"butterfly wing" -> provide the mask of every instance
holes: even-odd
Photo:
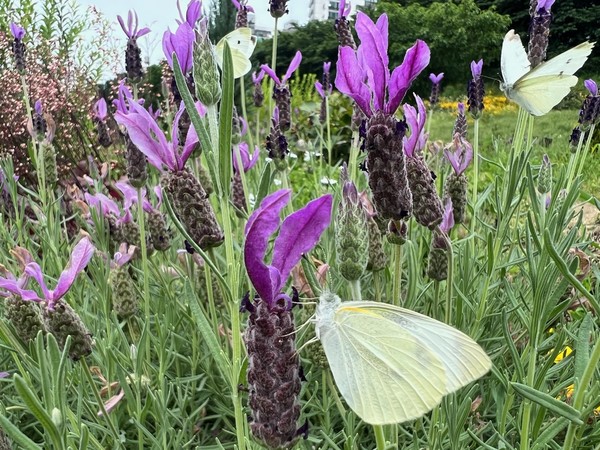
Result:
[[[243,27],[235,30],[225,36],[217,43],[216,47],[217,63],[222,67],[224,47],[226,41],[231,49],[234,72],[234,78],[238,78],[248,73],[251,69],[251,65],[250,58],[256,46],[256,37],[252,35],[251,28]]]
[[[570,90],[577,82],[577,78],[573,74],[583,66],[591,52],[594,45],[593,43],[585,42],[541,64],[523,75],[506,90],[507,96],[533,115],[538,116],[546,114],[559,103],[569,94]]]
[[[524,79],[518,82],[516,87],[510,94],[510,98],[534,116],[540,116],[546,114],[566,97],[569,93],[571,88],[577,84],[577,77],[572,75],[548,75],[546,76]]]
[[[346,302],[336,310],[332,326],[325,330],[320,337],[336,383],[343,397],[354,412],[366,422],[372,424],[382,424],[399,423],[418,418],[439,404],[445,392],[446,378],[444,368],[437,355],[409,332],[394,322],[367,308],[360,302]]]
[[[363,302],[363,307],[395,323],[437,356],[444,366],[446,378],[446,387],[445,394],[453,392],[479,378],[489,371],[491,367],[491,361],[483,349],[469,337],[457,329],[429,317],[410,310],[383,303],[373,302]]]
[[[528,59],[527,54],[521,42],[520,36],[513,31],[515,30],[510,30],[505,36],[502,47],[501,58],[501,69],[503,78],[506,85],[510,86],[530,71],[530,63]]]

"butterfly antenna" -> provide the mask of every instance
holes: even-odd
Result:
[[[282,335],[282,337],[286,337],[291,335],[295,333],[297,334],[313,322],[314,322],[315,314],[313,314],[308,320],[298,327],[292,332],[284,335]]]
[[[306,342],[299,348],[296,351],[298,354],[307,346],[313,343],[318,341],[319,339],[318,337],[314,337]]]

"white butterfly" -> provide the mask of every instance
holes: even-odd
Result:
[[[582,67],[594,47],[594,43],[585,42],[531,69],[527,54],[518,35],[511,29],[506,35],[503,42],[501,57],[501,70],[504,81],[500,87],[507,97],[518,104],[532,115],[539,116],[546,114],[566,96],[577,82],[577,78],[573,74]]]
[[[356,301],[342,302],[339,297],[331,293],[325,293],[321,297],[316,313],[316,333],[322,344],[337,386],[350,408],[367,423],[378,425],[404,422],[418,418],[439,404],[444,396],[455,391],[482,376],[490,370],[491,362],[484,350],[470,338],[455,328],[413,311],[383,303],[367,301]]]
[[[257,41],[257,37],[252,35],[252,30],[247,27],[240,27],[225,36],[217,43],[216,48],[217,62],[222,68],[223,60],[224,44],[227,40],[231,51],[234,71],[234,78],[239,78],[246,74],[251,70],[252,66],[249,58],[250,58],[255,48]]]

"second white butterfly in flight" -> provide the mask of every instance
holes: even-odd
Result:
[[[578,78],[573,74],[584,65],[595,43],[585,42],[531,69],[527,54],[518,35],[511,29],[506,35],[503,42],[501,57],[501,70],[504,81],[500,87],[507,97],[535,116],[541,116],[546,114],[569,94],[571,88],[576,85]]]
[[[400,423],[418,418],[439,404],[444,396],[453,392],[479,378],[490,370],[491,362],[484,350],[473,340],[453,327],[413,311],[388,304],[370,301],[352,301],[344,302],[334,293],[322,293],[316,312],[316,333],[322,344],[337,386],[340,392],[352,410],[367,423],[377,425]]]

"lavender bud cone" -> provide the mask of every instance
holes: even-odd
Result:
[[[407,241],[407,237],[408,229],[407,225],[405,221],[396,221],[390,220],[388,223],[388,228],[387,232],[386,237],[389,243],[395,245],[404,245]]]
[[[23,39],[14,38],[12,45],[12,52],[14,57],[15,63],[15,67],[19,73],[24,74],[26,67],[26,62],[25,58],[26,52],[26,48],[22,40]]]
[[[51,186],[55,185],[58,180],[58,173],[56,157],[56,152],[52,144],[45,140],[40,143],[40,147],[42,155],[44,162],[44,169],[45,173],[46,183]]]
[[[207,35],[197,39],[193,50],[193,67],[192,71],[196,96],[204,105],[209,106],[215,105],[219,102],[222,93],[221,90],[219,70],[217,64],[215,51],[211,42]]]
[[[238,10],[236,16],[235,25],[236,30],[237,28],[248,27],[248,12],[245,6],[243,4]]]
[[[479,78],[470,80],[468,84],[468,110],[472,117],[476,119],[480,117],[484,109],[484,105],[483,100],[485,93],[483,78],[479,77]]]
[[[257,108],[262,106],[264,101],[264,94],[261,83],[255,83],[254,85],[254,89],[253,98],[254,104]]]
[[[338,269],[343,277],[349,281],[354,281],[360,279],[366,268],[369,258],[369,242],[368,231],[365,212],[361,204],[358,199],[358,194],[353,183],[346,182],[344,188],[344,196],[340,205],[336,223],[336,252]],[[353,195],[346,196],[347,186],[352,185]]]
[[[537,4],[536,9],[532,17],[530,28],[530,38],[528,46],[528,58],[531,64],[532,69],[540,64],[546,57],[546,51],[548,46],[549,36],[549,28],[552,16],[549,10],[550,9],[542,8],[537,9]]]
[[[141,56],[141,50],[139,47],[135,38],[130,38],[127,42],[125,56],[125,61],[126,71],[128,79],[133,82],[137,82],[142,79],[144,74],[143,72]]]
[[[441,233],[435,232],[431,244],[428,260],[427,272],[427,276],[432,279],[438,281],[446,280],[448,276],[448,254],[447,256],[448,248],[446,238]]]
[[[321,101],[321,105],[320,109],[319,118],[320,123],[324,125],[326,123],[327,119],[327,99],[322,97]]]
[[[203,250],[221,245],[224,240],[224,235],[218,224],[211,204],[206,193],[194,175],[185,169],[181,171],[163,174],[161,183],[170,201],[176,215],[192,238]]]
[[[135,315],[139,309],[139,298],[136,290],[134,281],[130,275],[128,265],[112,268],[109,277],[109,283],[111,290],[112,302],[112,306],[119,319],[127,319]]]
[[[412,195],[408,184],[404,153],[402,149],[402,139],[404,135],[405,126],[393,117],[377,111],[373,116],[367,120],[364,135],[364,147],[367,152],[367,166],[369,174],[369,185],[373,194],[373,203],[378,213],[382,218],[397,220],[410,216],[412,212]]]
[[[440,94],[441,90],[441,85],[438,83],[434,83],[433,82],[429,100],[430,101],[430,105],[432,108],[436,106],[439,101]]]
[[[214,188],[210,174],[207,169],[203,165],[199,164],[198,166],[198,180],[205,192],[207,196],[208,196],[214,192]]]
[[[126,152],[125,156],[126,162],[126,170],[127,176],[131,185],[137,188],[140,188],[144,186],[148,177],[147,170],[147,162],[145,156],[127,136],[125,137],[126,143]]]
[[[350,22],[343,16],[336,19],[334,25],[334,29],[338,38],[339,45],[343,47],[348,46],[352,48],[352,49],[356,49],[356,44],[354,40],[350,26]]]
[[[289,12],[287,8],[287,0],[270,0],[269,3],[270,4],[269,11],[271,16],[276,19],[280,18],[285,14]]]
[[[11,296],[6,299],[4,305],[4,314],[6,318],[12,325],[20,339],[26,344],[35,339],[40,330],[46,332],[42,320],[42,314],[40,306],[36,302],[23,300],[20,296]]]
[[[76,361],[91,354],[93,345],[91,332],[87,328],[79,316],[71,306],[61,299],[55,305],[53,311],[43,307],[43,319],[46,329],[55,337],[60,348],[64,348],[68,336],[71,336],[71,346],[69,352],[69,356],[71,360]]]
[[[246,198],[243,187],[242,179],[240,173],[236,171],[233,176],[231,188],[232,196],[232,202],[236,209],[236,215],[242,219],[247,211],[246,202]]]
[[[276,84],[273,88],[273,98],[279,111],[279,118],[280,128],[282,132],[289,131],[291,124],[291,92],[287,84],[277,86]]]
[[[171,234],[166,223],[165,217],[161,211],[157,210],[154,210],[147,213],[147,228],[149,235],[149,240],[152,247],[153,248],[159,251],[165,251],[169,249],[171,245]]]
[[[270,308],[268,304],[259,299],[255,304],[248,321],[248,327],[244,335],[244,339],[248,353],[248,373],[249,403],[252,414],[251,429],[254,436],[270,448],[291,448],[298,437],[297,424],[300,413],[300,407],[298,400],[301,384],[299,375],[300,371],[299,359],[295,344],[295,330],[291,311],[285,307],[277,305]]]
[[[137,247],[134,255],[137,257],[140,253],[140,245],[141,239],[139,227],[137,223],[132,221],[130,222],[122,223],[118,228],[119,243],[125,242],[129,245]]]
[[[574,128],[572,132],[569,140],[570,148],[571,153],[575,153],[579,145],[579,144],[581,137],[581,130],[579,126],[578,126]]]
[[[285,157],[289,151],[286,137],[282,133],[279,124],[272,124],[271,131],[266,140],[266,148],[268,151],[269,156],[273,161],[277,170],[283,171],[287,169],[287,161]]]
[[[442,221],[443,215],[443,208],[439,197],[435,188],[435,183],[430,170],[423,159],[419,155],[412,157],[406,158],[406,166],[408,182],[413,198],[413,213],[417,222],[422,225],[433,230]]]
[[[589,130],[592,124],[597,123],[600,116],[600,96],[596,96],[588,95],[583,102],[579,113],[579,117],[578,121],[582,130],[585,131]]]
[[[468,126],[467,120],[464,111],[459,111],[455,120],[454,128],[453,129],[452,136],[458,133],[461,137],[466,140],[467,136]],[[483,109],[483,105],[482,106]]]
[[[11,450],[16,447],[14,447],[13,443],[10,438],[6,435],[2,429],[0,429],[0,450]]]
[[[368,261],[366,269],[373,272],[383,270],[387,265],[387,258],[383,246],[383,241],[381,232],[377,223],[371,216],[367,220],[368,246]]]
[[[458,224],[464,223],[466,215],[468,180],[464,174],[457,175],[453,170],[448,176],[445,182],[444,197],[451,199],[453,208],[453,215],[455,223]]]
[[[106,121],[96,119],[95,121],[97,134],[98,142],[102,147],[107,148],[112,144],[112,140],[110,135],[110,131]]]
[[[541,194],[545,194],[551,192],[552,188],[552,166],[550,161],[547,155],[544,155],[542,161],[538,175],[537,186],[538,192]]]

